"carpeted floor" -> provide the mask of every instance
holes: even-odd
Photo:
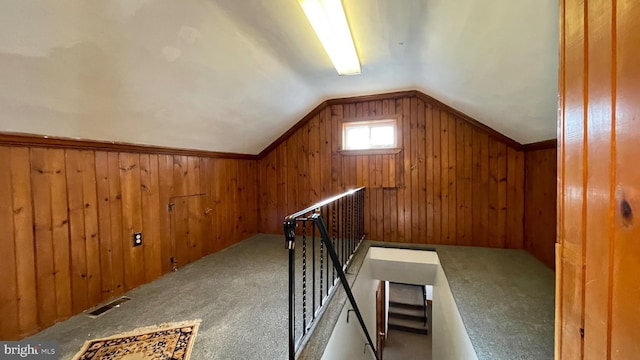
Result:
[[[71,359],[82,346],[85,340],[104,337],[146,326],[193,319],[202,319],[193,350],[191,359],[283,359],[287,357],[287,255],[282,235],[256,235],[238,244],[188,265],[153,282],[126,293],[133,299],[95,319],[90,318],[83,314],[77,315],[66,321],[55,325],[27,339],[30,340],[59,341],[60,359]]]

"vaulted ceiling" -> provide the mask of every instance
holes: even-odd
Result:
[[[0,131],[5,131],[217,151],[257,154],[324,99],[417,89],[465,113],[522,144],[554,138],[556,133],[558,5],[552,0],[343,0],[362,65],[362,75],[338,77],[296,0],[33,0],[4,0],[0,14]]]

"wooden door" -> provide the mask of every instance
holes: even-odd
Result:
[[[640,50],[640,2],[631,0],[562,0],[560,4],[560,67],[559,86],[560,100],[558,148],[558,237],[557,252],[556,359],[640,359],[640,275],[640,226],[635,224],[634,212],[640,211],[640,169],[636,164],[640,156]]]
[[[376,291],[376,309],[377,317],[376,334],[377,342],[376,346],[379,360],[382,360],[383,356],[383,350],[385,345],[386,337],[386,287],[384,281],[378,281],[378,287]]]

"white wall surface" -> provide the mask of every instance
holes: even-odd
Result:
[[[432,358],[435,360],[476,360],[477,356],[466,331],[451,291],[445,274],[441,266],[438,266],[435,281],[433,288],[432,327]]]
[[[370,349],[365,347],[367,341],[358,321],[357,317],[353,311],[349,315],[349,321],[347,324],[347,314],[348,310],[352,309],[351,304],[347,300],[325,350],[322,359],[331,360],[347,360],[370,359],[374,358]],[[377,286],[377,280],[374,280],[371,273],[371,264],[367,256],[364,261],[353,286],[352,291],[375,346],[376,316],[376,308],[375,293]]]
[[[436,266],[439,262],[436,252],[432,251],[425,251],[376,247],[372,247],[369,251],[367,258],[372,263],[372,272],[375,279],[412,284],[433,284],[435,279],[436,270]]]

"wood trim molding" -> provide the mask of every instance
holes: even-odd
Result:
[[[338,150],[338,153],[343,156],[353,156],[376,155],[394,155],[400,153],[404,148],[383,148],[381,149],[376,149],[354,150]]]
[[[529,151],[542,150],[549,149],[553,149],[557,148],[557,139],[550,139],[542,141],[533,143],[525,144],[522,146],[522,150],[526,152]]]
[[[249,160],[258,160],[258,155],[219,152],[178,148],[134,144],[118,142],[73,139],[69,138],[18,133],[0,132],[0,145],[11,146],[41,147],[48,148],[63,148],[85,150],[128,152],[154,154],[196,156],[214,158],[238,159]]]
[[[364,102],[395,99],[405,97],[410,97],[415,96],[418,91],[414,90],[409,90],[407,91],[402,91],[386,93],[365,95],[350,97],[338,98],[327,100],[328,105],[342,105],[346,103]]]

